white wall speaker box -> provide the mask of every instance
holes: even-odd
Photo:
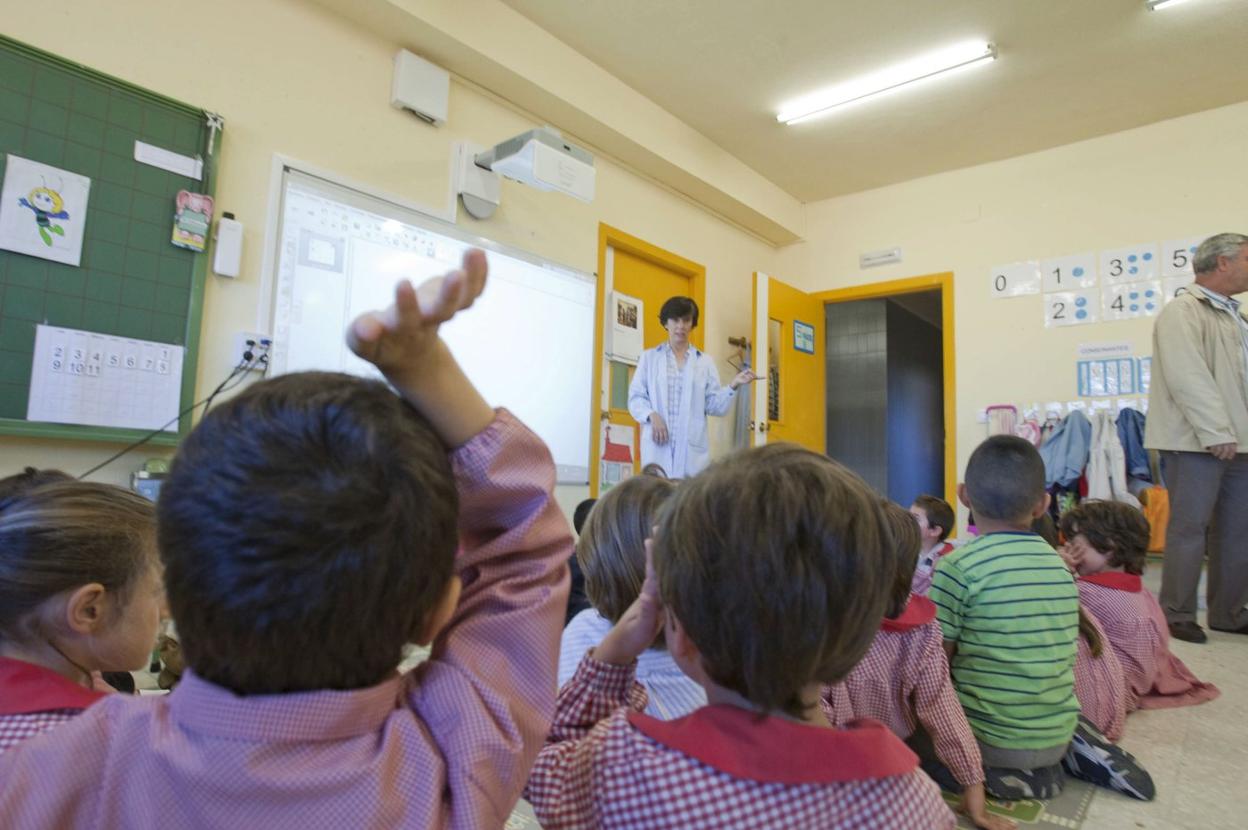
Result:
[[[410,110],[423,120],[436,126],[443,125],[447,121],[450,77],[447,71],[406,50],[400,50],[395,54],[391,98],[391,105],[396,108]]]

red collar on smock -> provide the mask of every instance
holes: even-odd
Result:
[[[0,656],[0,715],[26,714],[64,709],[84,709],[105,695],[77,684],[49,669],[27,662]]]
[[[869,719],[855,720],[842,729],[803,724],[776,717],[766,716],[730,704],[707,705],[684,717],[665,722],[634,711],[628,715],[629,722],[641,732],[656,741],[736,778],[788,784],[845,782],[907,774],[917,768],[917,756],[883,724]]]
[[[884,618],[880,627],[881,631],[899,632],[908,631],[926,624],[936,619],[936,605],[928,597],[912,594],[903,613],[894,619]]]
[[[1107,571],[1079,577],[1081,581],[1127,592],[1140,592],[1142,588],[1142,580],[1139,575],[1129,574],[1122,572]]]

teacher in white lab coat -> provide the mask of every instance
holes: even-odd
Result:
[[[690,344],[689,335],[698,324],[699,312],[697,304],[689,297],[676,296],[666,300],[659,313],[660,323],[668,333],[668,341],[643,352],[630,385],[628,407],[631,415],[641,426],[641,461],[643,465],[654,463],[662,467],[672,479],[695,475],[709,464],[707,415],[723,416],[728,410],[739,387],[757,379],[748,367],[736,375],[727,387],[721,386],[714,360]]]

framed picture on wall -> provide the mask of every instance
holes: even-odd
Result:
[[[794,347],[797,351],[813,355],[815,352],[815,330],[813,325],[795,320],[793,324],[794,340]]]

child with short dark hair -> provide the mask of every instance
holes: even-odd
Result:
[[[353,826],[486,828],[504,825],[548,729],[553,708],[558,634],[566,600],[570,534],[553,497],[554,467],[547,447],[505,410],[493,411],[474,389],[437,333],[440,325],[473,302],[484,286],[486,266],[483,252],[471,251],[459,270],[416,291],[404,280],[390,310],[357,318],[348,333],[352,350],[378,367],[400,395],[378,381],[328,373],[301,373],[259,382],[207,414],[181,445],[158,504],[160,549],[187,669],[168,697],[104,701],[56,732],[0,759],[0,812],[12,826]],[[405,644],[432,642],[431,658],[403,676],[395,671]]]
[[[570,680],[585,653],[598,644],[636,599],[644,582],[645,570],[644,542],[658,518],[659,510],[676,489],[676,483],[663,478],[643,475],[632,477],[612,487],[596,504],[577,543],[577,559],[585,576],[585,585],[592,607],[581,612],[566,627],[562,636],[558,678],[560,686]],[[665,647],[661,632],[653,645],[638,656],[637,677],[648,692],[647,714],[667,720],[688,714],[706,703],[705,691],[680,670]]]
[[[904,740],[915,741],[936,756],[950,773],[948,785],[962,792],[962,811],[979,827],[994,830],[1012,830],[1016,823],[987,812],[983,785],[984,777],[980,752],[950,679],[948,666],[934,604],[929,598],[911,593],[910,587],[921,544],[920,527],[910,512],[887,500],[882,504],[891,531],[895,555],[892,591],[886,615],[866,655],[840,684],[826,688],[823,701],[825,713],[836,726],[847,726],[856,718],[868,717],[883,723]]]
[[[1060,793],[1063,778],[1060,765],[1075,730],[1080,706],[1074,694],[1073,668],[1076,652],[1079,602],[1073,579],[1055,550],[1029,528],[1048,506],[1043,461],[1032,443],[1017,437],[1000,435],[987,438],[971,455],[958,496],[976,515],[980,536],[942,559],[935,572],[931,590],[950,660],[952,679],[984,758],[987,792],[1000,799],[1050,798]]]
[[[923,494],[915,498],[909,510],[918,524],[921,538],[921,547],[911,584],[910,592],[924,596],[928,594],[936,565],[940,558],[952,552],[955,546],[946,541],[954,528],[955,516],[952,506],[944,500],[932,495]]]
[[[525,790],[543,827],[660,828],[752,828],[841,827],[946,830],[956,825],[935,784],[918,769],[916,756],[882,724],[864,720],[844,730],[831,727],[819,706],[821,686],[841,680],[868,649],[887,603],[892,573],[889,535],[875,494],[859,477],[829,458],[792,445],[772,444],[728,457],[682,484],[663,510],[641,593],[559,693],[555,725]],[[677,720],[661,721],[643,714],[647,694],[635,680],[636,657],[650,647],[661,627],[669,650],[681,669],[706,690],[709,705]]]
[[[139,669],[146,665],[156,641],[162,595],[161,573],[156,553],[155,507],[146,499],[116,486],[75,481],[62,472],[28,470],[0,481],[0,753],[30,737],[67,722],[112,690],[100,679],[100,672]]]
[[[1220,692],[1215,685],[1200,681],[1168,647],[1169,633],[1164,615],[1155,596],[1142,585],[1149,535],[1148,522],[1138,510],[1126,504],[1108,501],[1085,501],[1062,516],[1062,530],[1067,539],[1067,551],[1078,576],[1077,584],[1081,603],[1101,624],[1109,647],[1116,653],[1126,680],[1126,711],[1194,705],[1218,698]]]

